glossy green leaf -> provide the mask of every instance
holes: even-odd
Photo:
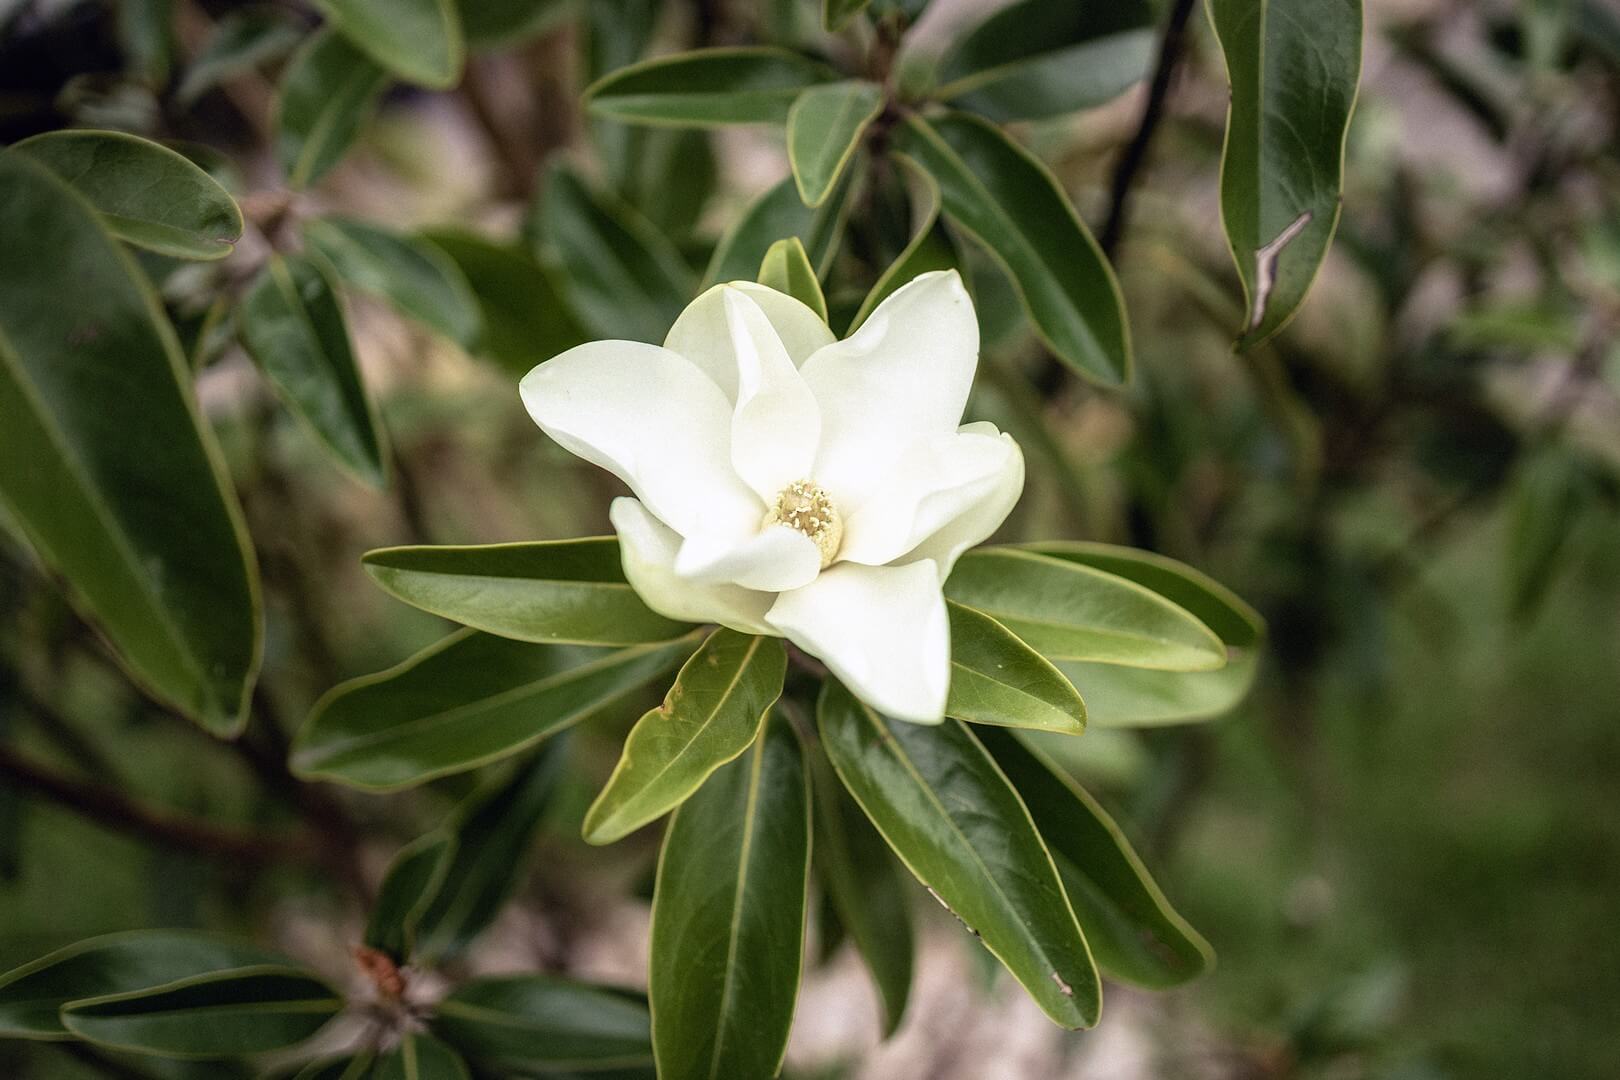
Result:
[[[341,1010],[343,1002],[334,989],[321,980],[294,967],[263,965],[190,977],[158,987],[76,1001],[61,1008],[62,1023],[75,1037],[104,1046],[176,1057],[222,1057],[265,1052],[291,1046],[309,1038]]]
[[[0,300],[0,504],[51,571],[65,580],[78,607],[100,628],[140,685],[219,735],[239,731],[247,692],[257,668],[260,644],[256,572],[235,499],[226,486],[217,451],[192,396],[189,372],[155,294],[85,201],[48,170],[24,155],[0,154]]]
[[[589,339],[546,271],[523,251],[491,243],[472,234],[458,231],[431,231],[423,236],[452,259],[469,283],[480,308],[481,333],[475,351],[517,377],[527,373],[534,366]]]
[[[302,22],[288,10],[267,5],[255,5],[228,11],[221,17],[189,66],[175,91],[177,104],[189,107],[205,93],[228,79],[285,56],[302,40],[305,31]]]
[[[1080,734],[1085,729],[1086,706],[1063,673],[999,622],[983,613],[955,602],[947,604],[950,623],[952,668],[945,715],[974,723],[1020,727]]]
[[[913,231],[911,239],[895,260],[879,277],[858,308],[845,335],[850,336],[890,294],[922,273],[959,267],[960,261],[954,245],[939,219],[941,195],[938,183],[907,157],[895,158],[916,179],[916,191],[912,196]]]
[[[351,219],[331,217],[308,221],[304,227],[305,244],[330,263],[339,280],[389,302],[400,313],[416,319],[465,348],[473,347],[481,331],[478,301],[464,275],[449,256],[430,242]]]
[[[945,586],[947,597],[991,616],[1048,659],[1086,660],[1171,671],[1212,671],[1224,665],[1227,653],[1219,638],[1203,623],[1182,608],[1133,581],[1077,563],[1011,548],[982,548],[963,555]]]
[[[290,62],[281,79],[276,108],[276,157],[293,188],[304,188],[320,178],[342,158],[373,111],[390,76],[340,34],[326,28],[311,36]]]
[[[803,202],[810,207],[819,206],[831,193],[842,172],[849,164],[867,127],[881,113],[884,103],[883,87],[860,79],[810,87],[801,92],[792,105],[786,120],[787,149],[792,172]]]
[[[200,975],[285,962],[279,957],[260,948],[209,934],[185,930],[148,930],[113,934],[80,941],[0,975],[0,1038],[63,1039],[70,1037],[58,1015],[62,1006],[73,1001],[148,990]]]
[[[16,144],[14,149],[33,158],[61,177],[93,206],[110,232],[128,243],[173,257],[185,259],[217,259],[229,254],[244,230],[243,219],[233,199],[212,177],[181,155],[154,142],[116,131],[63,130],[44,133]]]
[[[378,64],[402,78],[428,87],[444,89],[454,85],[460,77],[464,54],[460,20],[452,0],[314,0],[336,28]]]
[[[1344,146],[1360,75],[1363,14],[1360,0],[1300,0],[1286,5],[1267,0],[1208,0],[1209,15],[1226,62],[1231,92],[1220,185],[1223,224],[1244,289],[1248,317],[1238,344],[1247,348],[1275,334],[1296,313],[1326,255],[1340,214]]]
[[[654,1046],[660,1080],[773,1077],[781,1067],[798,992],[802,965],[810,846],[810,809],[804,758],[797,739],[783,716],[773,717],[747,754],[721,769],[675,812],[661,852],[654,898],[649,962]]]
[[[477,978],[461,984],[437,1006],[433,1028],[476,1062],[504,1070],[574,1070],[594,1076],[609,1070],[634,1068],[652,1063],[649,1010],[641,995],[547,975],[522,974]]]
[[[610,844],[670,811],[699,789],[714,771],[741,754],[755,741],[768,712],[781,693],[786,672],[786,651],[779,639],[748,635],[723,627],[712,634],[682,668],[662,705],[641,717],[626,739],[621,757],[609,779],[585,816],[582,833],[589,844]]]
[[[815,271],[801,241],[796,237],[790,237],[772,244],[762,261],[757,278],[759,283],[798,299],[818,315],[825,322],[828,316],[825,298]]]
[[[364,935],[364,945],[388,954],[396,963],[407,963],[414,951],[416,930],[423,915],[436,896],[450,868],[456,847],[456,837],[448,831],[437,830],[422,836],[400,849],[390,864],[379,887]]]
[[[822,0],[822,27],[829,32],[838,32],[855,16],[869,6],[871,0]]]
[[[340,303],[324,270],[306,255],[272,256],[246,295],[239,316],[242,343],[291,410],[304,421],[340,464],[365,483],[381,488],[387,483],[386,440],[374,407],[363,384]]]
[[[714,134],[701,130],[637,127],[600,122],[598,128],[615,133],[610,142],[598,135],[597,142],[605,173],[611,178],[618,194],[639,214],[673,242],[680,243],[691,239],[709,202],[719,186],[719,165],[713,145]]]
[[[940,186],[945,214],[980,241],[1006,270],[1016,286],[1038,333],[1054,353],[1078,373],[1107,385],[1119,385],[1130,379],[1131,349],[1122,296],[1110,265],[1059,185],[1044,165],[988,122],[962,113],[949,113],[930,122],[912,115],[895,129],[895,148],[925,169]]]
[[[1023,0],[995,11],[958,42],[941,63],[935,97],[999,121],[1048,117],[1105,104],[1145,76],[1153,61],[1155,49],[1154,8],[1147,0],[1112,0],[1106,3],[1051,3],[1046,0]]]
[[[607,74],[586,90],[585,100],[592,114],[628,122],[702,127],[754,123],[784,123],[799,90],[834,77],[826,66],[787,50],[769,47],[730,47],[698,50],[644,61]]]
[[[545,242],[560,262],[570,304],[587,326],[603,337],[660,343],[694,293],[693,276],[672,244],[629,208],[588,188],[576,172],[563,164],[553,168],[546,183],[539,215]]]
[[[1098,964],[1112,978],[1155,989],[1179,985],[1203,973],[1214,963],[1211,948],[1169,904],[1118,826],[1092,797],[1042,755],[1009,732],[986,731],[981,740],[1021,796],[1060,870],[1067,894]]]
[[[469,1072],[466,1064],[458,1053],[447,1044],[423,1032],[407,1030],[396,1048],[377,1059],[368,1076],[368,1080],[469,1080]]]
[[[617,539],[605,537],[575,540],[469,546],[383,548],[369,552],[362,558],[366,570],[385,591],[413,606],[493,634],[525,641],[602,645],[630,645],[674,639],[692,628],[649,610],[624,579]]]
[[[456,0],[463,36],[468,47],[493,48],[514,44],[543,32],[573,14],[574,4],[569,0]]]
[[[974,932],[1054,1021],[1068,1028],[1089,1027],[1098,1021],[1102,989],[1093,961],[1051,858],[1022,801],[974,735],[960,723],[949,719],[937,728],[887,720],[860,702],[841,685],[829,679],[817,707],[822,744],[845,786],[911,872]]]
[[[467,630],[457,632],[392,669],[338,685],[318,702],[294,743],[291,766],[302,778],[331,780],[372,790],[392,790],[487,764],[523,750],[584,719],[621,708],[651,684],[673,672],[697,645],[696,636],[616,650],[533,644]]]
[[[722,282],[753,279],[771,245],[786,237],[797,237],[802,242],[819,278],[825,278],[838,248],[850,209],[855,170],[847,170],[836,194],[812,210],[803,204],[791,177],[785,179],[759,197],[723,237],[717,246],[704,277],[705,287]]]

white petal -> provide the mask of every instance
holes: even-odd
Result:
[[[734,473],[730,459],[731,406],[714,382],[688,360],[659,346],[623,341],[601,341],[578,346],[534,368],[521,382],[522,400],[539,426],[565,449],[614,473],[644,502],[652,514],[684,536],[713,531],[738,535],[754,526],[765,512],[762,504]]]
[[[728,585],[702,585],[685,580],[675,573],[673,564],[681,541],[678,535],[651,515],[635,498],[616,498],[610,507],[610,518],[620,540],[623,568],[632,587],[648,606],[669,618],[695,622],[714,622],[748,633],[776,635],[762,620],[776,596]]]
[[[761,307],[740,289],[724,288],[722,293],[728,329],[736,358],[738,380],[735,410],[732,421],[731,460],[735,471],[769,507],[780,492],[791,483],[809,478],[820,439],[820,417],[816,401]]]
[[[940,549],[935,561],[952,562],[962,549],[985,538],[1001,523],[1022,490],[1024,472],[1021,452],[1011,437],[996,433],[993,426],[976,424],[955,434],[921,441],[905,451],[863,503],[845,519],[844,541],[838,553],[839,559],[879,566],[899,559],[926,542]],[[934,538],[945,536],[944,545],[933,545]],[[960,547],[955,546],[968,536],[973,538]]]
[[[675,562],[675,571],[688,580],[703,584],[728,584],[772,592],[799,588],[813,580],[821,567],[821,551],[803,532],[784,525],[770,525],[742,539],[731,539],[714,533],[690,537],[683,544]]]
[[[712,378],[729,400],[735,400],[738,385],[736,356],[731,346],[723,300],[725,290],[741,291],[757,303],[777,333],[794,365],[799,366],[818,349],[833,342],[835,336],[818,315],[797,299],[762,285],[740,281],[712,287],[686,307],[665,339],[665,347],[687,358]]]
[[[805,588],[782,594],[766,616],[766,622],[820,660],[862,700],[894,718],[921,723],[938,723],[943,717],[949,683],[950,650],[948,620],[936,568],[928,561],[895,567],[872,567],[847,562],[830,567]]]
[[[822,445],[811,478],[824,487],[840,509],[855,507],[905,448],[927,437],[952,433],[959,424],[976,368],[979,342],[978,326],[970,300],[955,270],[922,274],[883,301],[852,337],[821,349],[806,361],[801,370],[821,409]]]
[[[990,537],[1006,518],[1016,504],[1024,488],[1025,468],[1022,453],[1009,436],[999,435],[1011,445],[1014,452],[1005,463],[992,488],[958,516],[922,541],[912,550],[896,561],[906,563],[918,560],[929,560],[937,565],[941,582],[947,579],[959,555]],[[982,436],[994,435],[996,430],[992,424],[981,422],[963,426],[962,434]]]

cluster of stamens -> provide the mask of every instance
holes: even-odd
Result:
[[[811,481],[796,481],[781,491],[766,516],[764,525],[781,524],[801,532],[816,544],[821,554],[821,564],[823,568],[831,564],[835,557],[843,537],[843,521],[824,489]]]

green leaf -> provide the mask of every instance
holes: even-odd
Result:
[[[243,219],[233,199],[212,177],[177,152],[145,139],[113,131],[64,130],[44,133],[16,144],[14,149],[35,159],[67,182],[94,207],[109,231],[124,241],[152,251],[182,259],[217,259],[229,254],[243,233]]]
[[[716,248],[704,277],[704,286],[739,280],[752,280],[772,244],[783,238],[796,237],[802,242],[819,278],[825,278],[835,256],[851,206],[856,170],[846,170],[837,192],[819,207],[812,209],[803,205],[791,176],[785,179],[759,197],[725,235]]]
[[[599,645],[630,645],[671,640],[692,629],[649,610],[624,579],[617,540],[612,537],[573,540],[470,546],[393,547],[370,551],[362,558],[366,570],[385,591],[415,607],[500,636],[535,642]]]
[[[1247,349],[1273,335],[1290,320],[1304,299],[1330,245],[1340,213],[1344,146],[1360,76],[1363,14],[1360,0],[1302,0],[1282,6],[1269,0],[1207,0],[1210,18],[1224,55],[1231,90],[1220,186],[1223,223],[1243,287],[1248,317],[1238,344]]]
[[[780,697],[786,672],[786,651],[779,639],[753,636],[721,627],[710,636],[683,667],[661,706],[642,716],[626,739],[621,757],[604,788],[588,810],[583,823],[584,838],[591,844],[610,844],[672,810],[699,788],[718,768],[740,755],[754,742],[772,705]]]
[[[229,11],[222,16],[186,71],[175,92],[176,103],[188,108],[206,92],[237,75],[285,56],[303,39],[304,28],[300,20],[286,9],[262,5],[256,5]]]
[[[886,720],[859,701],[841,685],[829,679],[817,707],[822,744],[845,786],[911,872],[974,932],[1054,1021],[1068,1028],[1090,1027],[1098,1020],[1102,989],[1092,959],[1051,857],[1019,796],[968,728],[951,719],[936,728]]]
[[[342,1000],[328,984],[299,969],[278,965],[262,965],[190,977],[153,988],[91,998],[66,1004],[61,1011],[62,1023],[74,1036],[103,1046],[176,1057],[208,1058],[260,1053],[291,1046],[311,1037],[342,1009]]]
[[[560,261],[570,303],[589,327],[602,336],[660,343],[693,294],[693,276],[671,243],[631,209],[590,190],[574,170],[562,164],[554,166],[545,185],[539,216],[545,240]]]
[[[310,1062],[293,1076],[291,1080],[366,1080],[374,1060],[374,1052],[367,1051],[355,1056],[339,1058],[325,1058]]]
[[[1045,0],[1022,0],[991,14],[951,49],[940,66],[935,97],[999,121],[1049,117],[1097,106],[1112,100],[1146,75],[1155,54],[1154,9],[1146,0],[1114,0],[1108,3],[1051,4]]]
[[[135,264],[103,227],[90,205],[47,169],[20,153],[0,152],[0,310],[0,505],[47,566],[67,582],[76,605],[101,629],[139,684],[220,736],[240,731],[247,692],[257,670],[260,646],[257,577],[239,509],[225,482],[217,449],[193,399],[188,369],[158,301]]]
[[[872,0],[822,0],[822,28],[829,32],[839,32],[856,15],[865,9]]]
[[[153,989],[176,981],[216,972],[285,962],[278,956],[254,946],[199,932],[183,930],[148,930],[112,934],[77,942],[0,976],[0,1037],[55,1040],[70,1038],[59,1017],[60,1007],[74,1001]]]
[[[884,89],[876,84],[860,79],[811,87],[801,92],[794,102],[786,120],[787,149],[792,172],[803,202],[810,207],[819,206],[832,191],[842,172],[851,161],[867,127],[883,111]]]
[[[585,91],[585,101],[592,114],[633,123],[704,127],[753,123],[784,123],[800,89],[835,77],[832,69],[798,54],[773,47],[730,47],[697,50],[645,61],[608,73]]]
[[[650,684],[672,672],[697,646],[696,636],[617,650],[598,650],[559,645],[537,645],[468,630],[457,632],[394,668],[338,685],[317,702],[294,744],[291,766],[303,778],[331,780],[375,791],[392,790],[481,766],[524,750],[582,720],[624,707]]]
[[[691,239],[719,182],[719,168],[713,145],[714,136],[708,131],[662,128],[638,127],[600,123],[599,128],[615,133],[611,141],[597,137],[600,158],[619,195],[657,230],[677,244]]]
[[[589,339],[545,270],[525,253],[514,248],[495,245],[468,232],[432,231],[422,237],[447,254],[466,278],[478,303],[482,332],[475,351],[513,375],[521,376],[538,364]]]
[[[339,301],[324,271],[308,256],[272,256],[247,294],[240,309],[240,332],[243,344],[290,409],[304,421],[340,464],[363,482],[379,488],[387,484],[386,437],[363,384]]]
[[[451,0],[314,0],[340,32],[384,68],[409,81],[441,90],[453,86],[460,78],[464,55],[460,19]]]
[[[911,239],[895,260],[882,274],[862,302],[851,321],[845,336],[851,335],[890,294],[922,273],[960,267],[960,261],[955,246],[939,220],[941,197],[939,186],[928,174],[908,158],[895,158],[916,179],[920,194],[912,197],[913,230]]]
[[[895,128],[895,150],[912,158],[940,184],[945,214],[982,243],[1011,277],[1041,339],[1076,372],[1107,385],[1121,385],[1130,378],[1131,350],[1123,300],[1111,267],[1061,188],[1046,167],[990,123],[963,113],[948,113],[930,123],[912,115]]]
[[[1022,798],[1058,866],[1068,896],[1099,966],[1112,978],[1157,990],[1179,985],[1209,970],[1214,956],[1206,942],[1171,907],[1116,824],[1089,794],[1039,753],[1009,732],[987,731],[981,735],[984,744]]]
[[[676,811],[661,850],[653,906],[649,963],[654,1045],[660,1080],[775,1076],[781,1067],[799,987],[803,956],[811,825],[804,757],[792,728],[781,715],[772,718],[747,754],[720,770]]]
[[[432,1024],[435,1031],[477,1062],[502,1070],[575,1070],[592,1076],[609,1069],[631,1068],[652,1063],[648,1005],[640,995],[547,975],[521,974],[478,978],[465,982],[439,1003]]]
[[[1591,503],[1581,462],[1561,446],[1546,446],[1527,452],[1514,470],[1506,500],[1508,515],[1508,541],[1505,565],[1511,613],[1521,620],[1535,613],[1558,567],[1558,559],[1585,507]]]
[[[396,1048],[378,1059],[368,1075],[368,1080],[469,1080],[469,1073],[465,1062],[451,1047],[430,1035],[417,1031],[406,1030]]]
[[[1066,560],[1009,548],[983,548],[963,555],[945,586],[947,597],[989,615],[1049,659],[1086,660],[1171,671],[1214,671],[1226,662],[1225,648],[1213,632],[1193,615],[1150,590],[1124,578]]]
[[[159,88],[167,81],[173,47],[174,0],[123,0],[116,8],[118,34],[132,72],[140,75],[149,87]]]
[[[950,621],[952,668],[945,715],[973,723],[1038,729],[1078,734],[1084,731],[1087,707],[1063,673],[996,620],[976,610],[953,602],[947,604]]]
[[[387,301],[403,315],[414,318],[463,347],[471,348],[481,331],[478,303],[466,278],[449,256],[427,241],[350,219],[332,217],[306,221],[303,232],[306,245],[330,264],[337,277],[346,284]]]
[[[414,950],[417,925],[438,892],[450,868],[456,847],[454,834],[437,829],[400,848],[390,864],[379,888],[364,935],[364,945],[388,954],[396,963],[408,963]]]
[[[573,14],[573,4],[568,0],[456,0],[463,36],[468,46],[483,49],[512,45],[540,34]]]
[[[292,188],[306,188],[335,166],[353,142],[364,122],[368,119],[390,78],[387,72],[372,62],[342,35],[325,28],[312,36],[291,60],[281,79],[276,107],[276,157]]]
[[[798,299],[813,311],[826,323],[828,316],[825,297],[802,242],[796,237],[790,237],[772,244],[762,261],[758,276],[759,283]]]

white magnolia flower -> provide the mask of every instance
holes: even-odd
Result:
[[[883,301],[852,337],[839,342],[817,315],[795,298],[749,282],[719,285],[693,301],[673,326],[663,346],[606,340],[578,346],[535,368],[521,381],[522,400],[540,427],[566,449],[620,477],[636,497],[616,499],[610,509],[629,582],[651,608],[669,617],[786,638],[820,660],[866,702],[891,716],[927,724],[942,719],[949,682],[949,628],[941,587],[959,554],[988,537],[1008,515],[1023,489],[1024,465],[1018,445],[988,422],[959,426],[977,364],[979,333],[974,310],[957,273],[924,273]]]

